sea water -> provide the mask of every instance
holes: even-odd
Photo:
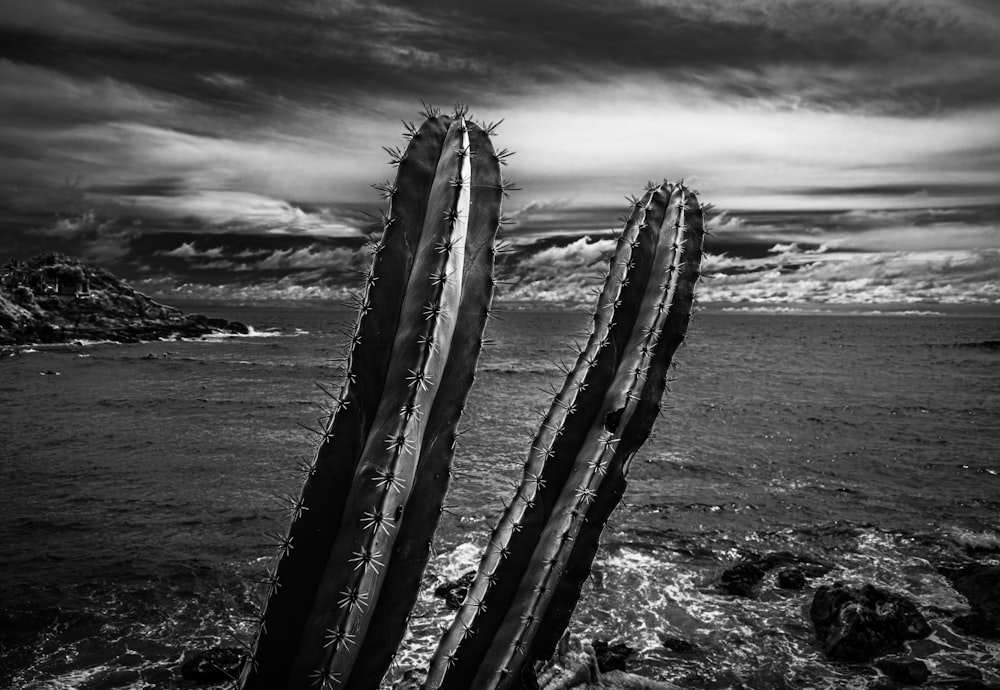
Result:
[[[1000,643],[963,635],[950,624],[968,605],[937,570],[940,565],[970,560],[1000,561],[1000,319],[946,314],[764,314],[710,309],[693,323],[654,435],[633,462],[624,504],[613,516],[570,630],[582,638],[625,642],[638,650],[629,669],[693,688],[863,688],[876,673],[869,666],[828,663],[815,643],[807,609],[817,586],[837,581],[874,584],[914,599],[935,630],[913,650],[940,678],[957,665],[980,670],[986,679],[1000,680]],[[0,686],[33,690],[185,687],[177,668],[190,653],[248,636],[251,607],[273,548],[267,535],[283,530],[287,517],[277,497],[297,492],[296,462],[308,457],[323,395],[314,383],[336,383],[349,313],[317,304],[276,306],[182,305],[254,325],[250,336],[124,345],[97,343],[37,348],[0,362]],[[456,473],[418,606],[395,673],[421,667],[451,613],[432,593],[436,584],[474,569],[490,528],[517,479],[535,428],[572,356],[571,343],[586,340],[587,316],[581,312],[550,308],[501,310],[464,417]],[[801,591],[780,590],[769,576],[756,600],[723,595],[716,587],[720,572],[746,555],[784,552],[826,563],[831,570]],[[694,651],[669,651],[663,638],[689,641]]]

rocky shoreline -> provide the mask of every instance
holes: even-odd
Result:
[[[0,347],[12,350],[16,345],[70,343],[77,341],[108,341],[126,343],[182,338],[196,338],[212,334],[248,334],[250,329],[242,323],[196,314],[186,315],[178,309],[158,303],[104,269],[89,265],[75,258],[50,251],[25,261],[12,260],[0,268]]]
[[[769,589],[812,590],[811,603],[803,613],[803,629],[818,652],[831,662],[855,668],[868,678],[865,690],[894,690],[915,686],[939,690],[1000,690],[1000,684],[990,680],[1000,669],[1000,658],[980,669],[973,664],[934,661],[923,652],[919,642],[934,634],[934,627],[914,600],[870,583],[850,586],[840,582],[820,585],[814,581],[828,575],[833,565],[786,552],[750,554],[721,571],[714,586],[720,595],[752,599],[768,594]],[[588,639],[568,636],[561,641],[554,657],[522,686],[527,690],[680,690],[684,685],[648,678],[629,671],[638,650],[627,640]],[[1000,640],[1000,565],[989,562],[968,561],[954,564],[938,564],[937,569],[968,602],[969,612],[953,618],[952,625],[968,634]],[[192,685],[222,683],[238,675],[245,651],[233,646],[187,653],[180,675]],[[436,585],[433,593],[448,610],[460,607],[475,571]],[[677,658],[696,659],[705,653],[695,641],[663,634],[659,637],[664,651]],[[410,668],[394,686],[394,690],[419,690],[423,673]]]

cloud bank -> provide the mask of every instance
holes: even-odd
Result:
[[[49,248],[70,251],[166,289],[231,290],[247,295],[340,293],[351,282],[376,198],[369,185],[391,174],[379,146],[395,144],[421,101],[471,104],[478,119],[503,121],[498,144],[517,151],[508,173],[525,191],[508,204],[515,255],[508,264],[510,299],[576,301],[591,287],[624,195],[638,192],[646,179],[683,178],[722,211],[710,247],[719,276],[704,287],[708,298],[729,301],[996,300],[989,288],[1000,232],[1000,6],[989,0],[746,0],[636,0],[629,2],[522,0],[492,3],[333,0],[324,3],[181,0],[165,6],[107,0],[0,0],[0,260]]]

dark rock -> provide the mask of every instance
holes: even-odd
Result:
[[[12,260],[0,268],[0,346],[34,343],[63,343],[81,340],[103,340],[127,343],[164,339],[178,336],[196,338],[211,333],[250,333],[245,324],[199,315],[186,316],[177,309],[157,303],[105,270],[56,252],[49,252],[25,261]]]
[[[238,678],[245,654],[240,648],[224,647],[215,647],[196,654],[182,664],[181,669],[182,677],[190,681],[204,684],[222,682]]]
[[[756,598],[766,573],[778,567],[782,568],[778,575],[778,586],[787,589],[803,589],[807,578],[820,577],[830,571],[830,566],[787,551],[765,553],[764,555],[750,555],[723,571],[719,579],[718,588],[721,593],[750,598]]]
[[[921,660],[903,656],[886,657],[876,660],[874,665],[894,682],[906,685],[921,685],[929,679],[930,672],[926,664]]]
[[[960,616],[953,619],[953,625],[965,634],[988,638],[1000,638],[1000,621],[992,617],[977,612]]]
[[[931,628],[913,603],[905,597],[881,590],[869,584],[856,588],[850,588],[838,583],[833,586],[821,586],[815,595],[809,613],[820,645],[829,659],[853,662],[864,662],[884,654],[900,649],[906,640],[923,638],[930,634]]]
[[[439,597],[444,598],[446,604],[449,608],[456,609],[460,608],[476,575],[476,571],[469,571],[454,581],[446,582],[435,588],[434,595]]]
[[[699,651],[698,646],[691,642],[682,638],[675,637],[664,634],[660,634],[659,639],[663,647],[669,651],[676,653],[685,654],[691,653]]]
[[[958,617],[954,621],[957,627],[970,634],[986,637],[1000,637],[1000,565],[972,563],[956,568],[941,568],[942,573],[951,581],[953,588],[968,600],[971,610],[970,614]]]
[[[598,663],[598,667],[601,673],[606,673],[612,671],[626,671],[627,659],[634,654],[637,650],[623,642],[611,643],[605,640],[598,639],[592,642],[592,647]]]
[[[982,680],[984,674],[979,670],[959,663],[946,660],[942,660],[938,664],[937,670],[942,674],[955,679],[976,680]]]
[[[250,333],[250,330],[248,326],[240,322],[236,321],[233,321],[228,323],[228,328],[231,332],[239,334],[246,335]]]
[[[757,595],[761,583],[769,567],[766,562],[755,559],[746,559],[723,571],[720,577],[719,590],[725,594],[753,598]]]
[[[789,590],[802,590],[806,584],[806,578],[803,572],[797,568],[785,568],[778,572],[776,577],[777,587]]]

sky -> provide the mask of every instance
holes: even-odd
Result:
[[[647,180],[684,180],[713,209],[702,300],[731,304],[1000,303],[1000,2],[993,0],[671,0],[344,2],[329,0],[0,0],[0,262],[55,248],[103,265],[155,295],[252,299],[342,296],[367,261],[361,245],[380,200],[370,185],[393,176],[383,146],[403,145],[403,121],[419,122],[422,105],[468,104],[476,121],[499,122],[495,144],[516,151],[505,172],[520,187],[503,206],[514,222],[504,233],[514,250],[503,266],[507,300],[586,300],[631,194],[640,194]]]

